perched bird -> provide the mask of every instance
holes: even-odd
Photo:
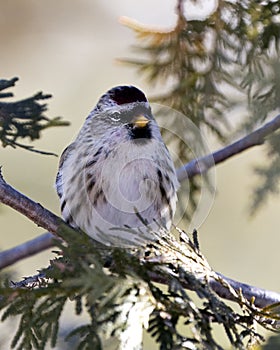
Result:
[[[173,162],[161,136],[159,128],[152,114],[150,106],[143,92],[133,86],[118,86],[111,89],[100,98],[96,106],[86,119],[76,139],[64,151],[61,157],[56,182],[56,188],[60,199],[62,216],[66,222],[73,226],[81,229],[94,239],[106,245],[127,246],[144,244],[155,238],[150,230],[157,230],[160,226],[170,229],[176,206],[178,183]]]

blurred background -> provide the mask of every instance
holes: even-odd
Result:
[[[71,126],[45,130],[41,139],[33,144],[37,148],[59,154],[74,138],[87,115],[102,94],[113,86],[121,84],[132,84],[141,88],[148,96],[153,93],[157,93],[133,68],[117,62],[117,58],[129,57],[135,40],[133,32],[120,24],[118,19],[122,16],[128,16],[144,24],[170,28],[176,23],[176,16],[174,11],[175,1],[171,0],[155,0],[132,2],[128,0],[103,1],[82,0],[78,1],[68,0],[53,1],[15,0],[11,1],[0,1],[0,33],[1,53],[0,57],[1,77],[8,79],[18,75],[20,79],[13,91],[16,99],[28,97],[39,91],[52,94],[53,98],[48,101],[48,110],[47,115],[51,117],[60,116],[71,122]],[[229,277],[267,289],[280,291],[280,286],[278,261],[280,240],[279,229],[279,196],[271,197],[264,207],[253,217],[249,217],[250,192],[257,179],[252,176],[252,166],[265,161],[261,147],[257,147],[233,158],[216,167],[216,195],[211,211],[199,228],[199,238],[202,252],[207,258],[213,268]],[[36,154],[20,149],[0,148],[0,162],[6,181],[23,193],[59,215],[59,202],[54,188],[54,184],[59,158]],[[2,250],[9,248],[35,237],[44,231],[22,216],[11,209],[0,205],[0,246]],[[16,279],[35,274],[40,267],[45,267],[53,255],[48,251],[20,262],[12,267]],[[209,142],[212,152],[221,146],[210,138]]]

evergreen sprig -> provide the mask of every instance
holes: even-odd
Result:
[[[31,97],[21,100],[13,102],[0,102],[0,138],[3,147],[10,146],[15,147],[13,148],[20,147],[37,153],[55,155],[52,153],[38,150],[31,146],[18,142],[18,139],[28,139],[32,141],[41,138],[41,132],[46,129],[52,127],[65,126],[70,124],[59,117],[49,118],[44,114],[47,109],[47,105],[41,102],[51,98],[51,95],[40,92]],[[7,89],[14,86],[18,79],[19,78],[14,78],[7,80],[4,79],[0,80],[0,99],[14,96],[9,92],[2,92]]]
[[[171,107],[181,112],[203,131],[206,127],[219,141],[224,142],[235,133],[250,131],[266,120],[271,113],[279,109],[280,103],[279,49],[280,35],[280,8],[278,3],[273,1],[256,2],[252,0],[240,1],[218,1],[215,10],[204,17],[199,14],[200,9],[204,5],[202,1],[195,1],[198,13],[196,17],[188,12],[188,0],[177,0],[177,22],[174,28],[165,30],[152,28],[124,18],[123,23],[136,33],[137,43],[134,48],[137,54],[137,58],[124,59],[124,62],[134,65],[141,76],[145,76],[150,84],[157,86],[157,92],[152,100]],[[254,202],[252,207],[258,207],[262,200],[270,190],[275,178],[269,176],[279,171],[275,163],[269,163],[273,168],[270,172],[266,172],[266,183],[271,185],[259,188],[255,198],[259,203]],[[191,150],[186,147],[184,140],[188,140],[187,135],[176,143],[172,139],[172,147],[181,161],[185,163],[191,160],[193,156]],[[191,217],[193,211],[196,207],[197,199],[196,195],[200,193],[201,183],[198,178],[193,178],[190,184],[190,198],[192,202],[187,216]],[[229,118],[237,107],[239,112],[238,123],[232,122]],[[172,131],[177,128],[173,124]],[[275,150],[279,154],[279,149]]]
[[[255,329],[256,321],[264,326],[271,325],[274,319],[279,319],[277,310],[261,310],[245,300],[237,290],[232,292],[241,308],[239,312],[234,310],[220,299],[212,290],[206,277],[215,275],[204,258],[198,250],[196,245],[184,234],[179,243],[167,233],[163,239],[144,248],[131,249],[111,248],[98,245],[83,233],[78,234],[73,230],[64,228],[62,232],[65,242],[58,241],[57,258],[51,261],[50,267],[42,270],[35,280],[26,279],[9,287],[2,287],[0,291],[0,307],[3,311],[2,320],[16,316],[21,319],[12,343],[12,348],[23,349],[44,349],[48,343],[55,348],[58,335],[60,318],[67,301],[75,304],[76,315],[87,314],[88,321],[69,331],[65,341],[70,341],[73,336],[78,337],[78,349],[102,349],[102,339],[112,337],[122,333],[128,326],[129,312],[134,308],[138,310],[137,319],[138,324],[146,314],[145,324],[149,323],[148,331],[163,350],[187,348],[204,349],[223,349],[216,340],[212,330],[214,323],[222,326],[230,344],[237,349],[245,349],[247,343],[257,342],[262,339]],[[152,281],[151,276],[157,276],[158,281],[166,281],[167,291],[160,289],[156,283]],[[192,293],[186,291],[186,284],[202,302],[194,302]],[[123,306],[128,303],[130,307],[124,312]]]

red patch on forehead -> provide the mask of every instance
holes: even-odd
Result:
[[[136,102],[147,102],[147,99],[143,92],[133,86],[121,86],[114,88],[109,91],[110,98],[119,105]]]

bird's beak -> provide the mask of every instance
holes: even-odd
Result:
[[[134,127],[139,128],[143,128],[151,121],[148,119],[143,115],[140,115],[138,116],[133,119],[133,123]]]

